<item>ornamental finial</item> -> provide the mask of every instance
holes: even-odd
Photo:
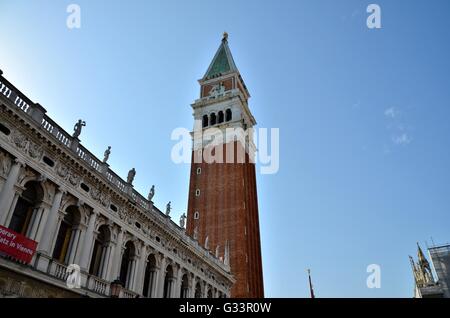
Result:
[[[224,31],[222,40],[223,42],[228,40],[228,34],[229,33],[225,32]]]

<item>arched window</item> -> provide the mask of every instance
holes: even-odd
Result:
[[[213,112],[210,116],[210,125],[215,125],[216,123],[216,114],[214,113]]]
[[[164,280],[164,289],[163,298],[171,298],[172,291],[174,282],[174,277],[173,270],[171,265],[168,265],[166,269],[166,272]]]
[[[134,261],[135,255],[135,248],[134,244],[130,241],[128,241],[125,246],[125,250],[123,253],[120,270],[120,275],[119,277],[124,287],[129,288],[130,284],[131,270],[133,270],[132,262]]]
[[[151,298],[155,296],[154,291],[155,284],[157,272],[156,265],[156,259],[154,255],[150,254],[147,259],[147,263],[145,271],[144,282],[144,286],[143,295],[146,297]]]
[[[200,212],[196,211],[194,213],[194,219],[199,219],[199,213]]]
[[[203,128],[208,126],[208,116],[206,115],[205,114],[202,118],[202,126]]]
[[[211,286],[208,290],[207,297],[208,298],[213,298],[213,294]]]
[[[98,234],[94,242],[94,245],[89,271],[90,274],[103,278],[105,277],[108,259],[107,250],[108,252],[108,247],[110,243],[110,231],[107,225],[102,225],[99,229]]]
[[[202,293],[201,286],[199,282],[197,282],[195,289],[195,298],[202,298]]]
[[[218,123],[223,123],[224,121],[224,115],[223,111],[219,111],[218,114]]]
[[[189,296],[189,281],[188,276],[187,274],[183,274],[181,285],[180,298],[188,298]]]
[[[76,249],[78,243],[78,239],[80,232],[79,228],[81,217],[78,207],[74,206],[70,206],[65,210],[65,215],[61,222],[57,236],[55,245],[53,253],[53,258],[57,259],[59,262],[67,264],[73,260]]]
[[[10,229],[23,235],[28,236],[28,232],[33,222],[33,217],[37,210],[43,198],[43,192],[42,188],[38,182],[34,181],[30,181],[25,184],[25,189],[22,193],[18,200],[13,213],[9,226]]]
[[[226,118],[225,119],[227,122],[232,120],[232,113],[231,109],[227,109],[225,115]]]

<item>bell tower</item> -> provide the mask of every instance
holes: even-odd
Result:
[[[259,224],[256,178],[254,159],[253,126],[257,124],[248,106],[250,95],[231,54],[228,44],[228,34],[224,33],[221,43],[203,78],[199,80],[200,86],[200,97],[192,105],[194,118],[193,145],[188,207],[187,233],[230,266],[236,281],[231,293],[231,297],[247,298],[264,297]]]

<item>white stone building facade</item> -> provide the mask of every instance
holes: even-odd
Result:
[[[21,297],[109,297],[111,281],[119,279],[125,284],[120,297],[180,298],[207,297],[214,298],[229,297],[234,280],[226,261],[219,259],[185,233],[185,229],[176,224],[147,199],[133,189],[132,182],[125,181],[112,171],[104,160],[100,160],[80,144],[78,137],[73,137],[47,116],[43,107],[31,101],[1,75],[0,71],[0,224],[39,242],[31,264],[21,264],[4,255],[0,257],[0,296]],[[77,264],[81,270],[81,288],[69,289],[66,284],[70,264]]]

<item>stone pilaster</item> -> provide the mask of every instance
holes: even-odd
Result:
[[[88,270],[90,254],[92,247],[94,243],[94,238],[95,224],[98,214],[95,210],[90,216],[87,229],[84,235],[84,239],[83,246],[81,251],[81,255],[79,264],[81,269],[86,271]]]
[[[163,256],[160,263],[160,267],[157,273],[156,291],[155,296],[157,298],[163,298],[164,296],[164,283],[166,272],[166,260]]]
[[[5,222],[8,216],[8,212],[10,209],[14,196],[14,187],[18,179],[21,167],[25,165],[24,163],[16,159],[10,170],[10,171],[1,191],[0,196],[0,225],[4,225],[7,226]]]
[[[113,264],[112,265],[111,274],[109,280],[113,281],[114,280],[119,277],[120,268],[121,264],[122,248],[123,242],[124,230],[120,229],[119,228],[119,232],[114,252]]]
[[[58,212],[61,204],[62,198],[65,192],[58,188],[56,191],[51,208],[48,214],[47,220],[46,220],[43,232],[46,234],[42,236],[42,240],[39,242],[38,249],[41,252],[49,256],[50,256],[53,239],[56,234],[57,229],[56,229],[58,221]]]

